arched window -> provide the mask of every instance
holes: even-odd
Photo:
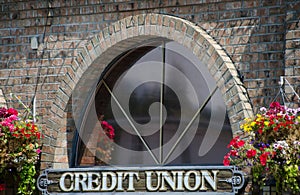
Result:
[[[164,39],[154,39],[129,50],[116,57],[106,69],[100,77],[95,94],[86,108],[79,135],[76,139],[75,166],[108,165],[194,165],[211,165],[222,164],[223,156],[228,152],[227,145],[232,137],[232,133],[222,95],[204,63],[209,59],[199,59],[190,51],[176,42]]]

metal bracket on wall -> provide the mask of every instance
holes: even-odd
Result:
[[[276,101],[276,100],[280,94],[281,99],[285,105],[292,103],[296,103],[295,101],[295,97],[297,102],[300,103],[300,97],[298,93],[296,91],[294,87],[295,87],[295,84],[291,83],[293,84],[290,83],[289,79],[294,79],[299,78],[300,80],[300,76],[280,76],[280,80],[279,85],[280,83],[280,89],[276,96],[275,97],[272,102]],[[288,95],[290,95],[294,98],[293,99],[289,98]]]

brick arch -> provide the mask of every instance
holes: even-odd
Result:
[[[48,130],[53,136],[52,145],[53,150],[46,156],[42,156],[42,163],[51,162],[55,168],[64,168],[68,167],[67,146],[66,142],[67,138],[66,127],[68,102],[75,88],[80,88],[82,94],[87,93],[89,89],[78,85],[82,79],[92,83],[96,81],[101,73],[110,62],[117,56],[125,51],[153,38],[161,37],[176,41],[189,49],[201,60],[205,61],[206,65],[221,91],[228,113],[233,132],[236,135],[239,131],[240,122],[243,118],[252,116],[253,112],[249,100],[246,95],[246,90],[238,77],[236,69],[231,60],[224,51],[204,30],[190,22],[177,17],[157,14],[140,14],[142,15],[131,16],[118,21],[103,30],[92,38],[81,51],[71,65],[68,72],[62,80],[57,93],[56,99],[51,109],[52,115],[47,124]],[[54,139],[57,142],[53,143]]]

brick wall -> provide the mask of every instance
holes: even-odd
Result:
[[[285,72],[286,78],[284,88],[287,94],[289,99],[293,102],[297,102],[296,106],[299,106],[299,97],[294,93],[300,94],[300,84],[299,86],[300,78],[300,22],[300,1],[291,1],[287,6],[286,18],[285,51]],[[294,92],[289,85],[289,82],[295,91]]]
[[[40,115],[39,123],[45,132],[43,155],[44,161],[52,161],[55,148],[62,154],[68,153],[67,148],[57,146],[56,139],[66,140],[69,135],[69,142],[65,144],[71,145],[71,134],[67,134],[68,131],[73,131],[72,120],[66,110],[57,109],[58,102],[54,102],[58,91],[61,90],[61,86],[69,86],[62,79],[67,74],[71,74],[72,64],[83,46],[91,40],[106,27],[116,21],[129,16],[147,13],[157,13],[176,16],[192,22],[203,29],[219,43],[230,58],[239,72],[246,88],[255,112],[259,106],[267,106],[277,93],[279,89],[279,75],[299,75],[299,41],[300,37],[299,28],[299,1],[287,0],[274,1],[268,0],[228,1],[230,0],[216,1],[164,0],[160,1],[148,0],[133,1],[127,0],[112,1],[108,0],[74,0],[66,1],[54,0],[48,1],[34,0],[30,1],[2,0],[0,4],[0,86],[7,100],[8,105],[21,108],[16,100],[10,98],[8,94],[12,92],[22,99],[25,104],[30,104],[35,92],[37,99],[37,110]],[[63,124],[50,117],[54,112],[61,118],[68,118]],[[36,38],[38,45],[37,49],[31,49],[31,42]],[[66,161],[65,157],[57,156],[56,161]],[[57,129],[52,132],[48,129]],[[110,34],[110,28],[106,32]]]
[[[154,1],[119,1],[115,3],[108,1],[46,1],[15,1],[3,1],[0,5],[1,12],[0,29],[1,42],[0,55],[1,78],[0,83],[5,93],[10,92],[23,91],[19,94],[24,102],[31,102],[32,93],[37,87],[38,95],[38,105],[42,108],[49,108],[49,101],[53,100],[53,95],[57,89],[60,78],[67,70],[63,65],[71,61],[73,57],[77,55],[77,48],[81,47],[95,34],[99,32],[106,26],[115,21],[130,15],[134,15],[142,13],[160,13],[174,15],[191,21],[207,31],[226,51],[233,61],[243,77],[250,96],[255,107],[268,104],[278,89],[278,77],[284,74],[284,61],[285,47],[293,47],[297,52],[297,47],[285,45],[286,17],[291,25],[292,19],[285,15],[293,13],[293,20],[297,22],[299,13],[295,12],[298,1],[219,1],[212,3],[208,1],[188,1],[184,0]],[[31,49],[30,42],[33,37],[37,38],[39,45],[38,50]],[[43,115],[47,115],[47,109],[43,109]],[[295,63],[288,60],[286,64]],[[299,35],[295,34],[294,40]],[[286,39],[290,39],[290,33]]]
[[[267,106],[278,91],[278,82],[279,76],[284,75],[284,51],[285,21],[286,5],[287,1],[235,1],[231,2],[209,5],[208,24],[206,18],[200,18],[199,26],[204,27],[223,47],[227,52],[244,78],[244,83],[256,112],[258,106]]]

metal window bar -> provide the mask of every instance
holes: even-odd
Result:
[[[199,108],[192,118],[175,143],[164,159],[163,156],[163,123],[162,125],[163,119],[163,113],[164,94],[165,74],[166,52],[166,44],[164,40],[162,43],[162,73],[161,78],[160,101],[160,125],[159,152],[159,159],[156,158],[151,149],[142,136],[139,131],[132,122],[120,103],[104,80],[102,78],[102,82],[114,100],[121,111],[132,127],[155,162],[158,164],[164,165],[179,144],[183,137],[190,128],[190,127],[194,121],[201,113],[201,112],[210,100],[215,93],[218,88],[217,85],[214,89]]]
[[[218,88],[217,85],[214,90],[212,92],[206,99],[194,115],[191,120],[188,124],[186,128],[183,131],[173,146],[167,155],[163,162],[163,164],[165,163],[174,151],[185,134],[187,132],[194,121],[199,115],[200,113],[201,115],[201,112],[205,107],[210,100],[211,98],[215,93]]]
[[[161,81],[160,98],[160,129],[159,152],[159,160],[160,164],[162,164],[163,158],[163,123],[163,109],[164,97],[164,93],[165,75],[165,71],[166,53],[166,44],[164,40],[162,43],[162,74]]]
[[[108,91],[116,103],[119,108],[126,118],[142,142],[153,159],[158,165],[159,163],[157,159],[151,150],[149,146],[141,135],[140,133],[133,123],[130,119],[126,112],[121,105],[118,100],[112,92],[110,88],[108,86],[104,80],[102,80],[103,83],[105,87]]]

